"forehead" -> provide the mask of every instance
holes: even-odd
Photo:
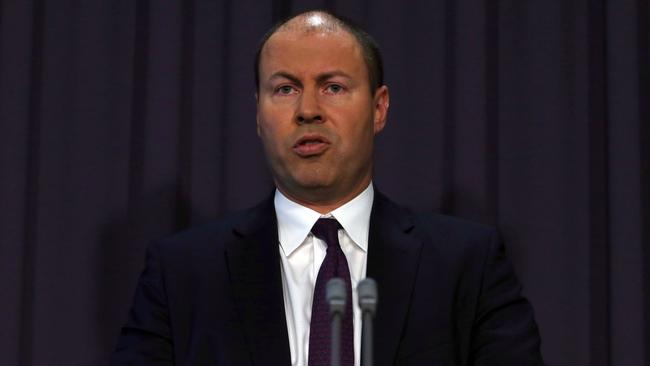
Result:
[[[263,78],[279,70],[299,73],[304,72],[334,69],[339,69],[351,74],[358,73],[365,73],[366,66],[360,46],[354,36],[342,30],[333,31],[327,30],[299,30],[290,29],[286,30],[280,30],[271,36],[262,49],[260,63],[260,71]]]

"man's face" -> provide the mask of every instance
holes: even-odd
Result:
[[[279,31],[268,40],[262,52],[260,64],[260,83],[257,98],[257,131],[263,143],[276,184],[283,193],[294,199],[315,202],[351,199],[368,185],[371,179],[373,142],[374,136],[384,127],[388,105],[388,92],[385,86],[372,93],[370,89],[367,69],[360,47],[353,36],[343,31],[327,33],[323,32]]]

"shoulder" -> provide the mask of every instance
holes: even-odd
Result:
[[[376,205],[381,214],[407,230],[412,235],[416,236],[423,244],[423,255],[441,256],[448,259],[452,259],[479,261],[487,256],[499,246],[500,240],[497,228],[493,226],[475,222],[466,219],[435,213],[428,213],[416,212],[402,205],[396,203],[379,193],[376,198]]]
[[[483,242],[487,239],[492,239],[498,235],[496,227],[456,217],[440,214],[433,214],[417,213],[412,216],[416,226],[427,233],[429,236],[454,242],[470,242],[479,241]]]
[[[407,207],[394,202],[384,195],[379,192],[376,197],[375,205],[373,208],[383,216],[389,217],[391,221],[399,222],[403,225],[410,226],[420,235],[438,239],[444,239],[454,241],[462,241],[483,240],[498,235],[496,227],[489,225],[472,221],[457,217],[436,213],[430,213],[416,212]]]
[[[199,255],[208,252],[222,251],[226,246],[243,241],[242,232],[254,230],[256,226],[260,226],[267,222],[275,220],[272,201],[267,199],[252,207],[247,209],[235,211],[205,223],[185,229],[153,243],[152,247],[156,250],[171,256],[175,256],[192,253]]]

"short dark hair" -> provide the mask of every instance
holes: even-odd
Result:
[[[259,90],[259,85],[260,81],[259,70],[261,55],[264,46],[271,36],[277,32],[284,25],[295,18],[310,13],[321,13],[335,20],[337,24],[354,37],[360,46],[366,65],[368,71],[369,83],[371,91],[374,91],[384,84],[383,73],[383,65],[382,56],[377,42],[363,29],[350,20],[327,11],[323,10],[311,10],[291,16],[273,25],[262,38],[255,53],[254,68],[255,82],[256,90]]]

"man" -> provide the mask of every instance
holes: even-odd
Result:
[[[193,229],[149,247],[146,268],[139,281],[131,313],[112,359],[113,365],[329,365],[329,331],[323,287],[328,278],[341,276],[352,299],[343,318],[341,356],[343,366],[360,365],[361,320],[356,300],[356,284],[367,276],[377,280],[380,296],[375,323],[375,364],[385,365],[541,365],[540,342],[531,307],[520,294],[520,287],[504,254],[496,232],[490,228],[442,216],[423,216],[410,213],[374,190],[372,180],[373,137],[384,128],[389,104],[388,88],[383,84],[380,53],[371,38],[364,32],[326,12],[306,12],[273,28],[261,44],[256,66],[257,94],[257,126],[276,185],[275,195],[254,208],[201,228]]]

